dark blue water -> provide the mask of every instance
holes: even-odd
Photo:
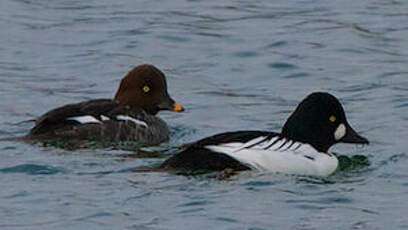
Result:
[[[63,1],[1,0],[0,6],[0,138],[22,135],[32,127],[31,123],[15,124],[21,121],[35,118],[50,109],[65,104],[93,98],[112,98],[122,76],[135,64],[153,63],[167,74],[170,94],[187,108],[184,114],[163,113],[159,115],[170,124],[172,132],[171,141],[159,148],[174,146],[222,131],[245,129],[279,130],[285,120],[300,100],[312,91],[328,91],[341,99],[351,124],[372,142],[368,147],[337,145],[331,150],[350,156],[358,153],[369,157],[370,166],[337,173],[326,180],[250,172],[242,173],[226,181],[218,181],[205,176],[187,177],[163,173],[133,173],[130,169],[161,163],[165,158],[157,154],[129,157],[138,154],[130,151],[105,149],[72,151],[13,142],[0,142],[0,229],[7,229],[249,229],[408,229],[408,165],[407,143],[408,121],[408,2],[401,0],[324,1],[320,0],[286,1],[201,1],[197,0],[153,1],[83,1],[75,0]]]

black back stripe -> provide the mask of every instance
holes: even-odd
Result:
[[[278,136],[273,137],[267,136],[265,137],[264,137],[260,140],[259,141],[255,138],[243,144],[243,147],[238,148],[233,151],[236,152],[243,150],[241,149],[261,148],[264,150],[268,150],[274,148],[272,151],[281,151],[279,152],[291,151],[295,152],[303,146],[303,143],[294,141],[293,140]],[[253,140],[254,141],[256,142],[252,144]]]
[[[283,147],[289,142],[292,140],[284,139],[283,138],[284,142],[274,151],[277,151],[281,149]]]
[[[297,142],[293,141],[292,142],[286,149],[282,150],[284,151],[288,151],[287,150],[291,149],[291,147]]]
[[[272,147],[273,146],[283,138],[279,137],[277,139],[270,144],[265,147],[264,146],[264,150],[266,150]]]
[[[266,141],[272,139],[269,137],[265,137],[264,139],[260,140],[260,141],[255,143],[248,146],[246,146],[243,148],[249,149],[258,145],[265,142]]]
[[[294,151],[298,150],[302,145],[300,142],[297,147],[292,151]]]

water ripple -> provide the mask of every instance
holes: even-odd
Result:
[[[267,44],[267,48],[273,48],[286,46],[288,43],[287,41],[277,41],[272,43],[268,45]]]
[[[272,63],[268,64],[268,67],[275,69],[283,70],[288,69],[293,69],[298,68],[294,65],[289,63],[279,62],[275,62],[277,63]]]
[[[287,1],[204,1],[200,0],[162,1],[71,1],[2,0],[0,18],[0,51],[0,137],[22,135],[31,128],[31,124],[16,126],[6,123],[32,119],[43,112],[60,105],[87,99],[113,96],[122,75],[132,66],[139,63],[151,63],[161,68],[167,77],[170,95],[190,108],[184,114],[159,113],[170,126],[170,141],[154,149],[109,149],[82,151],[69,151],[17,142],[0,142],[2,157],[0,172],[3,186],[0,191],[0,228],[9,229],[173,229],[197,228],[248,229],[378,229],[382,226],[398,230],[408,226],[405,219],[408,181],[406,142],[408,123],[407,44],[408,30],[406,23],[408,2],[402,0],[346,2],[317,0]],[[348,160],[339,164],[348,166],[325,179],[271,174],[240,173],[228,180],[218,181],[208,176],[183,176],[159,172],[131,173],[134,168],[145,168],[157,164],[178,151],[170,148],[219,132],[265,127],[278,131],[300,100],[311,92],[318,90],[328,90],[343,100],[353,125],[374,141],[366,148],[355,150],[369,157],[370,165],[354,164]],[[347,154],[350,145],[334,146]]]
[[[29,164],[20,164],[22,165],[18,165],[11,167],[4,168],[0,169],[0,173],[22,173],[30,175],[51,175],[59,173],[63,173],[66,171],[62,168],[45,165]]]

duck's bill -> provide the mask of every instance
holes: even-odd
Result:
[[[184,109],[181,104],[180,104],[176,102],[175,102],[173,106],[173,111],[178,112],[183,112],[184,110]]]
[[[173,99],[169,98],[169,99],[159,104],[158,106],[160,110],[168,110],[176,112],[183,112],[184,110],[183,106],[179,103],[175,102]]]
[[[347,129],[346,134],[340,141],[340,142],[347,143],[364,144],[369,144],[369,142],[367,138],[361,136],[348,125]]]

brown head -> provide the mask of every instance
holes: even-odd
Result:
[[[115,95],[114,99],[122,104],[125,104],[131,106],[139,107],[143,109],[148,113],[154,115],[161,110],[168,110],[178,112],[184,111],[184,108],[180,104],[175,102],[169,95],[167,91],[167,85],[165,75],[158,69],[152,65],[144,64],[135,67],[122,79],[118,90]]]

